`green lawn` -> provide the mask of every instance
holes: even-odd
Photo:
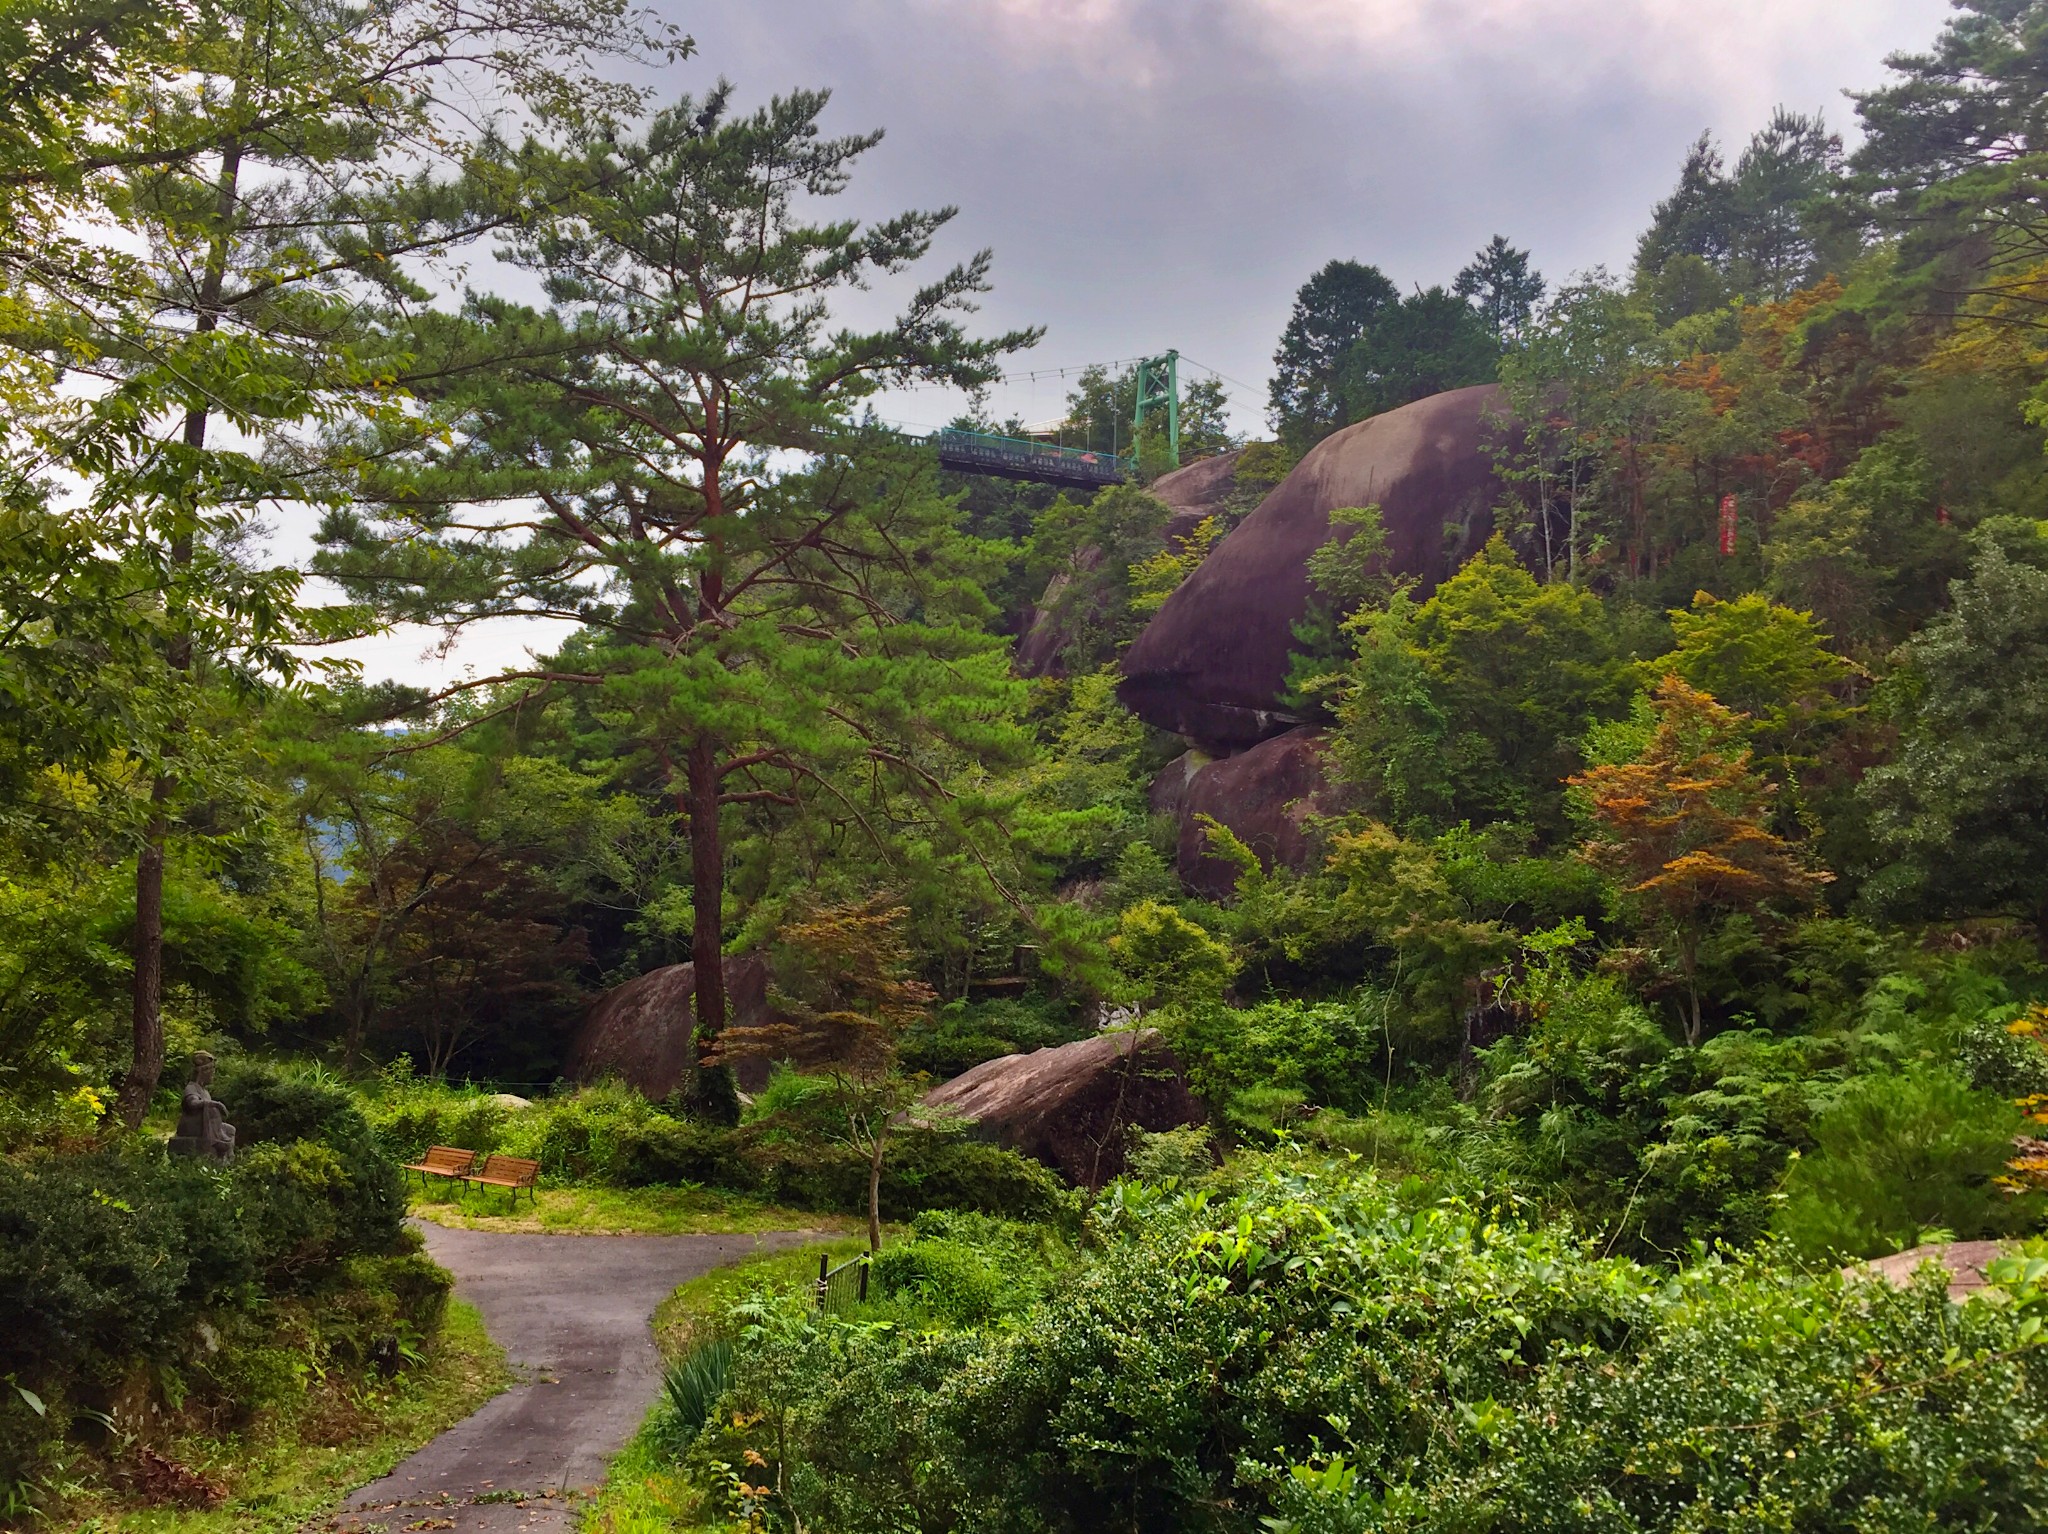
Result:
[[[66,1510],[78,1534],[286,1534],[329,1512],[351,1490],[385,1474],[436,1435],[472,1413],[512,1381],[504,1358],[473,1306],[451,1300],[442,1328],[427,1352],[427,1360],[391,1382],[345,1392],[315,1388],[298,1410],[266,1414],[253,1430],[219,1439],[186,1437],[164,1446],[169,1456],[230,1489],[224,1506],[204,1511],[125,1507],[112,1497]]]
[[[830,1236],[860,1228],[862,1222],[846,1216],[783,1208],[728,1193],[688,1186],[624,1190],[590,1186],[540,1189],[532,1202],[523,1194],[511,1209],[503,1190],[465,1189],[462,1185],[437,1181],[422,1192],[415,1183],[409,1201],[412,1214],[448,1227],[508,1232],[582,1234],[745,1234],[776,1230],[814,1230]]]

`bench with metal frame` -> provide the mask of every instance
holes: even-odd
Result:
[[[537,1176],[540,1163],[536,1160],[491,1153],[480,1168],[464,1175],[464,1182],[485,1187],[502,1187],[508,1190],[508,1210],[516,1207],[519,1191],[524,1191],[537,1207]]]
[[[422,1188],[427,1187],[427,1177],[434,1176],[452,1180],[466,1178],[475,1165],[477,1153],[471,1150],[448,1146],[436,1145],[429,1148],[421,1162],[406,1164],[401,1168],[402,1172],[414,1172],[420,1175]]]

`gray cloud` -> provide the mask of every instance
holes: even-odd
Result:
[[[951,202],[962,208],[944,253],[995,247],[998,288],[985,312],[991,325],[1047,324],[1049,336],[1025,367],[1078,363],[1173,347],[1248,384],[1243,424],[1255,426],[1272,349],[1296,285],[1333,255],[1375,261],[1404,286],[1444,281],[1495,231],[1531,248],[1547,275],[1625,262],[1652,203],[1668,190],[1687,142],[1704,127],[1737,142],[1780,100],[1852,126],[1842,89],[1876,82],[1886,52],[1925,47],[1949,12],[1945,0],[995,0],[753,0],[668,11],[698,39],[700,55],[662,84],[693,89],[724,73],[751,99],[802,84],[833,88],[832,127],[888,130],[847,199],[864,214]],[[997,400],[1027,414],[1051,414],[1059,393],[1051,382]],[[950,401],[930,396],[891,401],[905,419],[943,417]]]

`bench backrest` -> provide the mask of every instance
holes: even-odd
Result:
[[[477,1152],[461,1148],[437,1145],[430,1147],[420,1165],[438,1172],[459,1173],[468,1171],[476,1159]]]
[[[494,1153],[488,1156],[478,1175],[485,1177],[508,1179],[524,1185],[533,1183],[539,1169],[539,1161]]]

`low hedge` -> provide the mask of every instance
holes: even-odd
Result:
[[[532,1157],[546,1180],[634,1188],[689,1183],[725,1189],[800,1208],[860,1212],[866,1208],[867,1164],[861,1154],[829,1136],[829,1116],[808,1102],[733,1128],[679,1118],[622,1085],[607,1084],[549,1099],[509,1114],[474,1089],[405,1084],[369,1101],[367,1115],[387,1153],[411,1161],[435,1143]],[[1063,1182],[1039,1163],[991,1145],[956,1136],[909,1132],[889,1146],[881,1196],[892,1219],[927,1209],[967,1209],[1019,1219],[1043,1219],[1061,1209],[1069,1197]]]
[[[691,1182],[735,1189],[770,1201],[805,1208],[858,1211],[866,1208],[868,1167],[865,1157],[843,1143],[787,1139],[761,1123],[726,1129],[661,1118],[621,1132],[611,1179],[626,1187]],[[1039,1163],[996,1146],[955,1136],[908,1132],[892,1143],[885,1158],[881,1193],[883,1209],[897,1219],[925,1209],[967,1209],[1024,1220],[1054,1217],[1068,1197],[1064,1183]]]

